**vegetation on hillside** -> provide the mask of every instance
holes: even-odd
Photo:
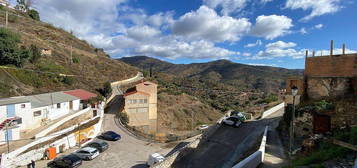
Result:
[[[46,23],[32,21],[36,18],[37,13],[28,9],[26,13],[4,7],[0,9],[0,20],[5,21],[5,9],[9,14],[9,23],[7,28],[0,28],[0,64],[10,68],[0,68],[0,97],[5,97],[40,93],[52,91],[67,90],[77,88],[85,89],[93,92],[102,87],[105,81],[115,81],[129,78],[135,76],[137,69],[122,62],[110,59],[105,52],[90,45],[83,40],[79,40],[72,34],[54,26]],[[40,55],[43,49],[51,50],[52,54],[46,55]],[[67,74],[72,76],[64,76],[60,74]],[[33,17],[28,16],[29,12]]]

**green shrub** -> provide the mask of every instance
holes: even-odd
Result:
[[[129,116],[124,112],[119,112],[118,116],[119,114],[119,118],[124,125],[127,125],[129,122]]]
[[[32,44],[29,48],[29,59],[30,57],[29,61],[32,63],[36,63],[41,57],[41,53],[40,49],[36,46]]]
[[[39,21],[40,21],[40,19],[39,12],[34,9],[32,9],[28,11],[28,15],[33,19]]]
[[[62,80],[62,82],[68,85],[73,85],[75,79],[74,78],[69,76],[65,76]]]
[[[42,63],[38,64],[38,68],[42,71],[48,72],[59,73],[64,73],[66,72],[64,67],[60,65],[58,65],[52,62],[40,62]]]
[[[78,57],[73,57],[72,60],[72,62],[77,64],[80,63],[80,58]]]
[[[112,89],[111,84],[110,82],[106,82],[105,84],[104,82],[103,88],[101,88],[97,90],[103,97],[108,98],[112,93]]]
[[[25,47],[19,49],[18,45],[21,41],[21,39],[20,35],[9,30],[5,28],[0,28],[0,65],[6,65],[11,64],[20,67],[25,63],[29,56],[29,54]]]

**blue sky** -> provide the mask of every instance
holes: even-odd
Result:
[[[328,52],[330,40],[335,40],[335,52],[341,52],[342,43],[346,43],[348,52],[357,52],[357,28],[356,15],[357,3],[352,0],[75,0],[65,0],[61,1],[51,0],[37,0],[33,5],[40,13],[42,20],[63,28],[69,31],[71,30],[80,38],[85,40],[99,48],[104,48],[112,57],[117,58],[125,56],[145,55],[176,63],[183,63],[204,62],[221,59],[227,59],[238,63],[274,66],[295,69],[304,67],[304,56],[305,50],[316,50],[318,55],[326,55]]]

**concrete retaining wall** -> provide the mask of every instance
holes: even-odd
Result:
[[[263,113],[261,118],[265,118],[270,115],[274,113],[283,108],[284,108],[285,104],[284,102],[280,104],[279,104],[264,112]]]
[[[240,162],[234,166],[232,167],[235,168],[254,168],[258,166],[258,165],[264,161],[265,148],[266,144],[267,136],[268,126],[266,126],[264,133],[259,150],[255,152]]]
[[[190,148],[192,149],[197,148],[197,147],[201,140],[201,136],[194,141],[186,145],[179,150],[175,152],[171,155],[167,157],[166,157],[164,161],[156,164],[150,167],[155,168],[167,168],[171,167],[171,166],[175,160],[182,158],[180,157],[186,156],[182,153],[185,149]]]

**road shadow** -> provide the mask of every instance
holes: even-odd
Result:
[[[141,164],[137,164],[131,167],[132,168],[148,168],[149,166],[145,163],[139,163]]]
[[[107,105],[104,112],[106,114],[116,114],[120,111],[121,111],[124,106],[124,99],[123,95],[116,95]]]
[[[190,142],[181,142],[177,144],[170,152],[165,155],[165,157],[167,157],[171,155],[182,148]]]

